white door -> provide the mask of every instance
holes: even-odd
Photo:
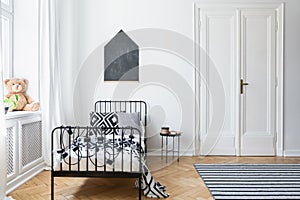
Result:
[[[275,71],[276,67],[276,34],[275,32],[276,14],[275,10],[241,10],[241,79],[244,83],[241,83],[241,108],[240,155],[275,155],[275,125],[276,115],[275,110],[276,106],[275,101],[275,94],[276,90],[275,85],[276,75]]]
[[[202,49],[200,52],[200,72],[202,77],[201,82],[201,103],[200,107],[201,113],[201,121],[200,125],[201,131],[201,139],[200,150],[202,155],[235,155],[235,146],[236,124],[235,120],[236,116],[235,104],[237,103],[235,96],[235,87],[234,80],[237,73],[236,66],[237,66],[236,59],[237,53],[236,49],[237,35],[236,30],[237,18],[235,9],[229,9],[225,10],[221,9],[202,9],[200,19],[201,23],[200,36],[200,44]]]
[[[202,49],[199,54],[201,78],[200,99],[200,125],[201,137],[200,150],[202,155],[275,155],[276,105],[275,99],[276,93],[275,83],[276,55],[276,32],[275,28],[276,16],[276,9],[261,9],[215,8],[209,7],[200,10],[199,21],[200,28],[199,37],[200,45]],[[220,120],[220,116],[223,117],[222,126],[216,125],[213,121]],[[222,93],[218,84],[218,79],[222,85]],[[223,94],[218,96],[216,93]]]

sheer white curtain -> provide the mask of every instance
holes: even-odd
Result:
[[[7,173],[6,154],[6,131],[4,111],[3,98],[3,84],[2,73],[3,75],[2,69],[2,65],[1,50],[0,51],[0,77],[0,124],[0,157],[2,161],[1,163],[0,161],[0,199],[2,200],[6,200],[13,199],[10,197],[6,197],[6,189]],[[0,43],[0,50],[1,48],[2,50],[1,42]],[[0,37],[1,35],[1,27],[0,29]],[[1,21],[0,23],[0,28],[1,26]],[[0,12],[1,15],[1,11]]]
[[[0,89],[0,157],[2,161],[6,161],[6,131],[4,111],[3,98],[4,93],[3,90],[3,77],[1,52],[2,51],[1,40],[0,41]],[[6,191],[7,171],[7,163],[5,162],[0,162],[0,200],[12,200],[12,198],[10,197],[6,197]],[[0,39],[1,37],[1,19],[0,21]],[[0,17],[1,15],[1,5],[0,7]]]
[[[3,98],[3,92],[2,65],[1,50],[0,52],[0,58],[1,62],[0,71],[0,157],[2,161],[6,161],[6,131],[4,111]],[[6,191],[7,167],[6,162],[0,162],[0,198],[1,200],[6,199]],[[0,33],[1,33],[1,29],[0,28]],[[0,26],[1,28],[1,24],[0,22]],[[1,49],[2,49],[2,47],[0,48]],[[1,11],[1,7],[0,9]],[[1,43],[0,45],[1,47]]]
[[[62,119],[62,104],[61,91],[62,81],[60,76],[61,72],[60,62],[59,39],[59,29],[58,0],[42,0],[40,6],[40,64],[41,68],[40,72],[41,88],[41,99],[42,119],[44,138],[43,144],[44,148],[45,156],[45,160],[48,166],[52,165],[51,164],[51,130],[55,127],[61,125]]]
[[[1,58],[2,53],[2,49],[1,40],[0,41],[0,87],[0,156],[1,160],[6,160],[6,144],[5,139],[6,135],[5,120],[4,112],[3,97],[3,84],[2,73],[3,75],[2,66],[2,56]],[[7,174],[6,173],[7,171],[6,166],[7,168],[6,162],[0,162],[0,199],[4,199],[5,198],[6,186],[6,178]],[[0,22],[0,38],[2,37],[1,24],[1,19]],[[1,1],[0,3],[0,17],[1,15]]]
[[[6,154],[6,134],[4,108],[3,101],[4,93],[3,88],[4,90],[3,79],[3,69],[2,50],[2,43],[0,39],[0,159],[5,162],[0,162],[0,200],[4,200],[13,199],[9,197],[6,197],[6,185],[7,173]],[[2,29],[1,19],[0,22],[0,38],[2,38],[2,32],[1,27]],[[1,1],[0,3],[0,17],[1,15]]]

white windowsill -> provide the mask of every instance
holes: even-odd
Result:
[[[33,112],[29,111],[15,111],[11,112],[9,112],[5,115],[5,119],[7,119],[5,120],[18,118],[25,117],[39,115],[41,114],[41,111],[37,111]]]

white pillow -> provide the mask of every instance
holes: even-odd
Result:
[[[141,114],[137,112],[133,113],[119,112],[117,113],[118,117],[118,126],[123,128],[130,127],[138,129],[141,133],[142,139],[143,141],[144,133],[144,127],[139,119],[139,114]],[[134,139],[138,139],[137,134],[139,133],[136,131],[134,131],[134,133],[136,136],[137,138]],[[126,134],[130,134],[130,130],[128,130],[127,129]]]

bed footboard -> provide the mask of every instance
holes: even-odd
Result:
[[[139,199],[141,199],[141,178],[143,173],[144,153],[142,146],[142,133],[138,129],[130,127],[118,128],[83,127],[69,126],[61,126],[52,130],[51,151],[51,199],[54,199],[54,177],[87,177],[110,178],[139,178]],[[103,134],[106,133],[108,128],[114,134]]]

